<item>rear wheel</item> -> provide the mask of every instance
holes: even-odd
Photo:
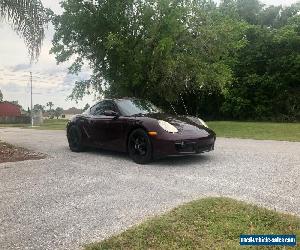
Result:
[[[72,125],[69,129],[67,135],[68,140],[69,144],[69,148],[74,152],[80,152],[84,150],[84,147],[82,141],[82,134],[80,130],[77,125]]]
[[[144,164],[149,163],[152,159],[152,147],[150,139],[145,130],[141,129],[135,129],[130,135],[128,141],[128,148],[129,154],[133,161],[139,164]]]

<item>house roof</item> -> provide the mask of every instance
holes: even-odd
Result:
[[[67,115],[72,115],[81,114],[82,112],[82,110],[80,109],[78,109],[74,107],[73,107],[71,108],[70,108],[66,110],[64,110],[64,114]]]

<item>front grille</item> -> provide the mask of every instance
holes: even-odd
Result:
[[[196,141],[184,141],[176,142],[175,145],[176,150],[180,153],[199,153],[213,150],[214,148],[214,138],[209,138],[211,139],[204,139],[206,140],[200,139]]]
[[[179,142],[181,143],[176,143],[175,146],[177,151],[183,153],[191,153],[195,152],[197,147],[197,143],[191,143]]]

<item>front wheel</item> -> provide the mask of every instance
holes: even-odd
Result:
[[[67,135],[68,140],[69,144],[69,148],[74,152],[80,152],[84,150],[84,147],[82,141],[82,134],[80,130],[77,125],[72,125],[69,129]]]
[[[152,159],[152,145],[150,139],[145,130],[141,129],[135,129],[130,135],[128,141],[128,148],[129,154],[133,161],[139,164],[144,164],[149,163]]]

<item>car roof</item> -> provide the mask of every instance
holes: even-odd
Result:
[[[129,97],[123,97],[121,98],[106,98],[98,102],[105,101],[114,101],[129,100],[135,100],[139,98]]]
[[[115,102],[115,101],[130,100],[136,100],[140,98],[130,97],[123,97],[121,98],[107,98],[100,100],[99,100],[92,105],[91,107],[93,107],[98,104],[104,101],[111,101]]]

